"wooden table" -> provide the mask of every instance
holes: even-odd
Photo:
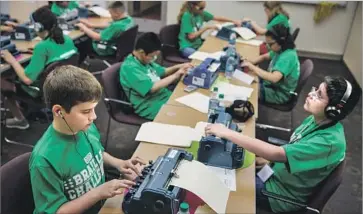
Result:
[[[236,179],[237,191],[230,193],[226,211],[228,213],[256,213],[255,200],[255,165],[254,163],[247,168],[236,170]],[[193,127],[200,121],[207,121],[207,115],[177,102],[174,99],[187,94],[183,90],[185,86],[182,82],[179,82],[168,102],[160,110],[154,121],[156,122]],[[170,146],[161,145],[141,142],[134,154],[146,160],[155,160],[159,155],[164,155]],[[121,207],[123,196],[117,196],[107,200],[100,213],[105,214],[119,214],[123,213]],[[200,51],[211,52],[215,52],[220,50],[228,43],[214,37],[208,37],[200,49]],[[253,58],[259,56],[259,47],[237,43],[236,48],[239,53],[243,56]],[[251,137],[255,137],[255,116],[245,123],[243,134]],[[253,83],[250,87],[254,87],[254,91],[250,99],[257,110],[258,108],[258,103],[257,99],[258,93],[258,83]],[[198,208],[198,212],[205,213],[215,213],[207,205]],[[206,95],[209,95],[209,90],[202,89],[198,89],[198,91]],[[242,85],[244,84],[236,81],[238,80],[232,80],[234,84]],[[197,64],[200,62],[193,60],[192,64]],[[219,194],[214,192],[211,187],[211,194]]]
[[[34,47],[37,43],[41,41],[41,40],[35,38],[31,41],[16,40],[12,40],[12,41],[16,46],[18,50],[28,50],[34,48]],[[77,30],[72,30],[68,35],[74,40],[76,40],[85,35],[83,31]],[[88,18],[89,21],[94,24],[98,24],[107,23],[111,21],[111,19],[109,18]],[[21,54],[17,60],[22,64],[28,62],[31,58],[32,54]],[[1,64],[0,65],[0,74],[10,69],[11,67],[9,64],[5,63]]]

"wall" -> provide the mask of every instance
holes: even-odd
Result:
[[[362,32],[362,2],[359,2],[359,5],[355,14],[355,16],[348,41],[346,49],[344,54],[343,59],[349,69],[361,87],[362,87]]]
[[[357,2],[348,2],[345,8],[338,8],[334,13],[320,24],[315,24],[313,18],[316,5],[308,4],[283,3],[284,7],[290,13],[293,30],[298,26],[301,30],[296,42],[298,50],[303,51],[333,55],[343,55],[352,21]],[[207,10],[215,15],[221,16],[221,15],[236,19],[240,19],[244,17],[249,17],[264,27],[266,22],[266,17],[264,13],[262,2],[249,2],[223,1],[223,5],[220,1],[207,1]],[[168,1],[167,6],[167,24],[176,23],[176,19],[183,1]]]

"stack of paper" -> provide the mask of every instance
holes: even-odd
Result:
[[[259,45],[263,44],[263,41],[254,39],[250,40],[237,39],[236,42],[237,42],[250,45],[257,46],[261,46]]]
[[[209,101],[209,97],[198,92],[193,92],[195,93],[192,93],[176,99],[176,101],[195,109],[203,113],[208,113]]]
[[[220,94],[224,94],[225,100],[233,102],[233,101],[238,99],[243,100],[247,100],[251,95],[253,91],[253,88],[243,87],[244,86],[239,86],[224,82],[217,82],[219,83],[214,86],[217,87],[218,87],[218,93]]]
[[[110,18],[111,16],[111,15],[108,10],[105,9],[101,7],[97,6],[92,6],[94,7],[87,8],[91,11],[98,15],[98,16],[103,17]]]
[[[248,40],[252,39],[256,37],[256,35],[253,31],[248,28],[244,27],[236,27],[231,30],[233,30],[237,33],[243,38],[241,39]]]
[[[210,53],[199,51],[197,51],[195,52],[188,57],[190,59],[194,59],[198,60],[203,61],[207,58],[212,58],[217,60],[221,59],[219,58],[225,54],[226,53],[222,51],[214,52],[215,53]]]
[[[185,126],[174,125],[158,123],[154,122],[146,122],[141,126],[135,139],[137,141],[139,141],[160,144],[183,147],[190,147],[192,141],[199,141],[202,137],[200,133],[193,128]]]
[[[254,79],[255,78],[251,76],[237,69],[236,69],[233,75],[233,77],[241,81],[242,82],[243,82],[250,85],[253,81]]]

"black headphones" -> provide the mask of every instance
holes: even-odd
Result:
[[[38,22],[35,21],[33,15],[35,13],[31,13],[30,18],[32,24],[33,22],[34,28],[34,30],[39,33],[40,32],[44,31],[44,27],[42,23]]]
[[[254,115],[255,111],[254,112],[254,107],[251,102],[250,102],[246,100],[235,100],[231,106],[226,108],[226,110],[225,111],[231,115],[233,119],[236,119],[241,122],[245,122],[246,121]]]
[[[279,36],[273,28],[272,26],[268,31],[270,31],[273,35],[273,36],[278,44],[282,46],[284,44],[285,44],[287,37],[285,36]],[[288,27],[287,30],[289,30]]]
[[[352,91],[352,86],[349,81],[345,80],[347,84],[347,86],[344,94],[339,103],[335,105],[328,105],[325,109],[325,114],[327,118],[332,120],[336,120],[336,119],[341,113],[342,108],[343,108],[350,96]]]

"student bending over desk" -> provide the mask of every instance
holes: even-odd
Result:
[[[62,15],[67,13],[75,9],[78,9],[79,7],[79,3],[76,1],[55,1],[52,3],[51,10],[56,16],[62,16]]]
[[[135,165],[139,164],[146,165],[142,159],[135,157],[129,160],[118,159],[105,152],[100,140],[100,133],[93,122],[96,118],[95,109],[102,95],[102,87],[94,76],[83,69],[70,65],[58,67],[49,74],[44,84],[44,97],[48,106],[52,111],[54,118],[52,123],[35,146],[31,154],[29,166],[31,182],[35,205],[34,213],[98,213],[103,204],[103,200],[123,193],[122,188],[130,187],[135,184],[132,180],[136,179],[136,175],[142,175]],[[105,182],[103,163],[118,169],[128,180],[120,180],[116,179]]]
[[[24,84],[17,88],[12,82],[7,80],[3,77],[1,79],[1,86],[2,92],[6,98],[6,103],[14,118],[6,119],[6,127],[11,128],[26,129],[29,127],[29,123],[23,115],[16,101],[12,98],[15,93],[25,93],[34,97],[40,96],[40,94],[25,85],[31,85],[39,87],[38,78],[48,64],[57,61],[68,58],[77,53],[77,49],[74,45],[72,40],[69,36],[63,35],[62,31],[57,24],[57,17],[45,6],[38,9],[32,14],[32,18],[36,26],[36,33],[43,41],[39,42],[34,48],[30,63],[25,69],[19,63],[8,51],[2,51],[1,54],[5,61],[12,66],[17,76]]]
[[[163,67],[154,62],[161,49],[161,42],[155,33],[148,32],[140,36],[136,42],[135,51],[126,57],[120,69],[120,81],[121,85],[133,106],[136,113],[142,117],[153,120],[159,111],[162,105],[166,103],[171,95],[171,91],[167,89],[168,86],[180,79],[181,76],[187,72],[187,70],[192,65],[188,63],[176,65],[168,68]]]
[[[206,30],[211,29],[217,29],[217,26],[207,26],[203,27],[204,22],[209,22],[207,21],[213,20],[223,22],[234,22],[238,26],[240,26],[241,22],[232,20],[227,18],[214,16],[208,12],[204,10],[206,6],[206,1],[187,1],[183,3],[183,4],[179,14],[177,18],[178,22],[180,25],[180,32],[178,37],[179,39],[179,46],[182,56],[186,58],[192,54],[201,46],[203,42],[201,36]]]
[[[264,9],[264,10],[267,17],[267,22],[266,28],[261,27],[254,21],[253,21],[249,18],[245,18],[241,21],[244,22],[250,22],[252,28],[257,34],[261,35],[265,35],[267,31],[277,24],[281,24],[288,28],[290,28],[290,24],[289,15],[282,7],[281,3],[277,1],[267,1],[263,3]]]
[[[266,42],[269,47],[270,51],[264,55],[260,55],[257,59],[249,61],[244,59],[242,66],[246,66],[260,78],[260,89],[259,100],[263,102],[277,104],[283,104],[289,101],[292,95],[290,92],[295,92],[300,74],[300,66],[294,42],[288,28],[287,28],[282,25],[276,25],[266,32]],[[266,60],[271,60],[267,71],[266,71],[254,65]]]
[[[113,55],[117,52],[111,47],[115,45],[114,40],[123,32],[127,30],[134,25],[134,21],[132,17],[128,16],[125,11],[125,7],[121,1],[115,1],[110,4],[108,8],[110,13],[113,20],[110,25],[96,25],[91,23],[85,19],[80,19],[80,23],[76,24],[80,29],[82,31],[94,41],[102,41],[107,43],[107,45],[99,45],[95,42],[92,44],[89,42],[85,42],[83,46],[80,49],[80,62],[82,62],[90,52],[95,51],[98,55],[105,56],[109,56]],[[106,28],[99,33],[89,28]]]
[[[219,137],[227,139],[265,159],[272,162],[273,175],[264,183],[259,176],[256,176],[256,203],[258,207],[276,212],[289,212],[298,210],[299,207],[280,201],[269,198],[261,194],[261,190],[264,189],[270,192],[294,199],[305,204],[316,186],[328,176],[341,161],[345,159],[346,144],[343,126],[339,121],[345,118],[353,109],[359,100],[361,95],[361,90],[357,87],[353,87],[349,82],[342,78],[338,77],[325,77],[324,81],[316,91],[315,87],[308,95],[303,108],[312,115],[306,118],[300,126],[295,131],[292,135],[288,144],[281,146],[277,146],[255,139],[243,135],[237,132],[233,131],[221,124],[208,125],[206,128],[206,134],[213,134]],[[270,167],[266,165],[263,167]]]

